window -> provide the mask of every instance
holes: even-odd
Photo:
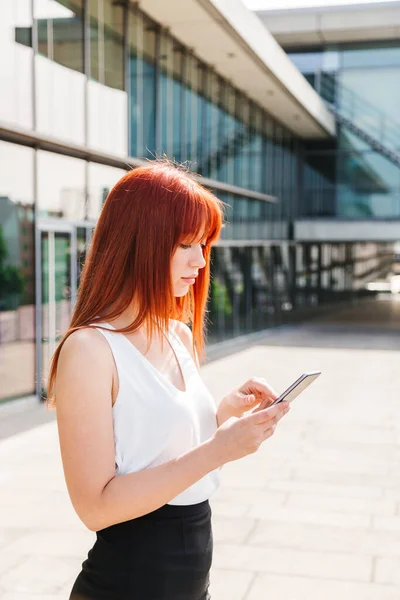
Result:
[[[127,114],[128,110],[124,76],[124,22],[125,10],[120,3],[116,3],[111,0],[89,0],[90,42],[90,79],[88,87],[89,117],[88,125],[89,145],[99,150],[116,154],[126,155],[128,151],[127,142],[128,134]]]
[[[108,87],[123,90],[124,86],[123,65],[123,11],[122,7],[111,0],[89,0],[90,30],[90,78]]]
[[[0,120],[29,128],[33,126],[32,72],[33,51],[31,45],[32,16],[31,7],[31,0],[0,1],[0,52],[2,59],[0,66],[1,93],[0,112]]]
[[[143,16],[137,8],[129,11],[129,74],[130,96],[130,155],[142,158],[154,158],[156,149],[156,110],[155,106],[156,98],[156,66],[155,62],[156,50],[156,32],[157,26]]]
[[[83,0],[54,0],[50,2],[35,2],[35,15],[38,31],[38,45],[39,53],[35,58],[37,127],[40,132],[58,137],[81,144],[85,142],[84,110],[85,98],[85,79],[83,72]]]
[[[85,161],[45,151],[37,151],[37,173],[38,205],[39,215],[45,217],[53,217],[64,218],[71,221],[83,220],[85,216]]]
[[[62,1],[54,0],[50,3],[37,2],[35,8],[35,17],[37,22],[38,38],[38,50],[40,54],[55,62],[65,66],[70,69],[83,73],[83,4],[82,0],[64,0]]]
[[[35,313],[34,230],[33,223],[34,151],[29,148],[0,141],[0,163],[2,167],[0,185],[0,279],[2,283],[0,287],[0,353],[3,373],[7,373],[7,377],[3,377],[0,386],[0,399],[10,398],[34,393],[35,389]],[[21,239],[23,229],[27,240],[23,253]],[[30,255],[25,254],[30,251]]]

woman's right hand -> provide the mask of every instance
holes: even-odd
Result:
[[[273,435],[276,425],[279,421],[290,409],[289,403],[283,401],[275,405],[259,411],[251,413],[239,418],[232,417],[223,423],[217,430],[211,440],[214,451],[218,462],[221,466],[225,463],[239,459],[257,451],[261,443]]]

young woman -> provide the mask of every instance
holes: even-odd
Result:
[[[73,506],[83,523],[97,535],[71,591],[70,600],[205,600],[210,598],[208,590],[213,544],[209,498],[218,486],[221,465],[255,452],[261,443],[272,435],[277,421],[289,410],[286,403],[250,413],[262,400],[271,403],[277,396],[263,379],[253,378],[221,400],[217,408],[197,369],[204,357],[204,314],[209,286],[211,245],[219,238],[223,215],[221,202],[185,171],[166,162],[155,162],[127,173],[110,192],[100,215],[82,274],[78,297],[70,326],[53,356],[48,385],[48,402],[56,406],[62,460],[68,490]]]

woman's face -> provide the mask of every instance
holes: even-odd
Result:
[[[203,256],[204,241],[201,237],[199,240],[187,245],[181,243],[178,247],[173,255],[171,265],[171,274],[174,293],[175,297],[185,296],[189,289],[190,285],[193,285],[200,269],[204,268],[206,262]]]

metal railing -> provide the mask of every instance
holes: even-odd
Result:
[[[315,89],[325,101],[338,122],[344,125],[375,150],[400,167],[400,123],[396,121],[377,107],[352,90],[345,87],[337,80],[336,74],[317,72],[315,79]]]

